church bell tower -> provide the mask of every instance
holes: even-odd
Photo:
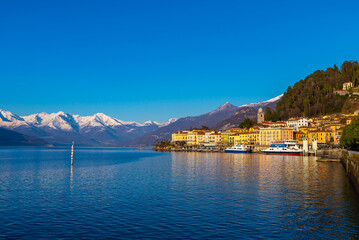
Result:
[[[259,108],[257,115],[257,124],[259,124],[263,122],[264,120],[264,113],[262,109],[263,108]]]

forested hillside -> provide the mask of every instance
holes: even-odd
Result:
[[[292,87],[288,87],[281,100],[277,104],[275,111],[268,109],[265,116],[266,120],[285,120],[291,117],[312,117],[339,112],[343,111],[343,107],[349,96],[340,96],[334,93],[335,90],[341,90],[344,82],[352,82],[356,88],[359,84],[359,65],[357,61],[345,61],[339,69],[337,66],[327,68],[327,71],[320,70],[316,71],[297,83]]]

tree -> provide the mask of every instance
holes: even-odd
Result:
[[[169,140],[165,140],[161,139],[163,140],[157,140],[155,146],[157,148],[165,148],[171,146],[171,141]]]
[[[340,143],[343,147],[354,150],[359,150],[359,121],[358,117],[354,117],[351,123],[343,128],[343,132],[341,137],[340,139]]]
[[[239,125],[239,128],[244,128],[248,129],[252,127],[253,125],[254,127],[255,122],[248,118],[244,119]]]
[[[358,71],[357,71],[355,72],[354,72],[353,76],[352,80],[353,78],[352,83],[353,81],[353,85],[355,88],[358,84]]]
[[[199,130],[208,130],[210,128],[208,126],[202,125],[201,129]]]
[[[307,99],[304,99],[303,103],[304,107],[304,113],[305,117],[309,117],[310,115],[310,102],[309,98],[305,98]]]
[[[274,121],[274,117],[279,118],[276,120],[287,120],[287,118],[304,116],[307,117],[312,117],[341,112],[345,103],[349,96],[340,96],[333,91],[336,89],[341,90],[344,82],[353,82],[355,86],[359,85],[359,63],[356,61],[345,61],[339,69],[337,66],[327,68],[327,70],[318,70],[309,75],[304,79],[297,82],[292,87],[288,87],[282,98],[277,104],[275,110],[272,110],[272,115],[266,114],[266,119]]]
[[[271,121],[275,122],[279,120],[278,112],[272,110],[271,108],[267,107],[265,113],[264,117],[265,121]]]
[[[272,119],[272,110],[268,107],[267,107],[265,112],[264,119],[267,121],[271,121]]]

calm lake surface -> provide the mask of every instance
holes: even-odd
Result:
[[[291,156],[269,156],[254,154],[249,155],[214,153],[157,153],[149,150],[139,151],[132,149],[100,148],[75,148],[74,168],[70,167],[70,148],[0,148],[0,239],[7,239],[107,239],[111,238],[184,239],[232,239],[245,238],[266,239],[270,238],[293,239],[359,239],[359,198],[348,180],[340,163],[317,163],[314,158]]]

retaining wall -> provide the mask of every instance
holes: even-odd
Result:
[[[343,150],[341,159],[344,167],[348,176],[352,182],[358,194],[359,192],[359,152]]]

